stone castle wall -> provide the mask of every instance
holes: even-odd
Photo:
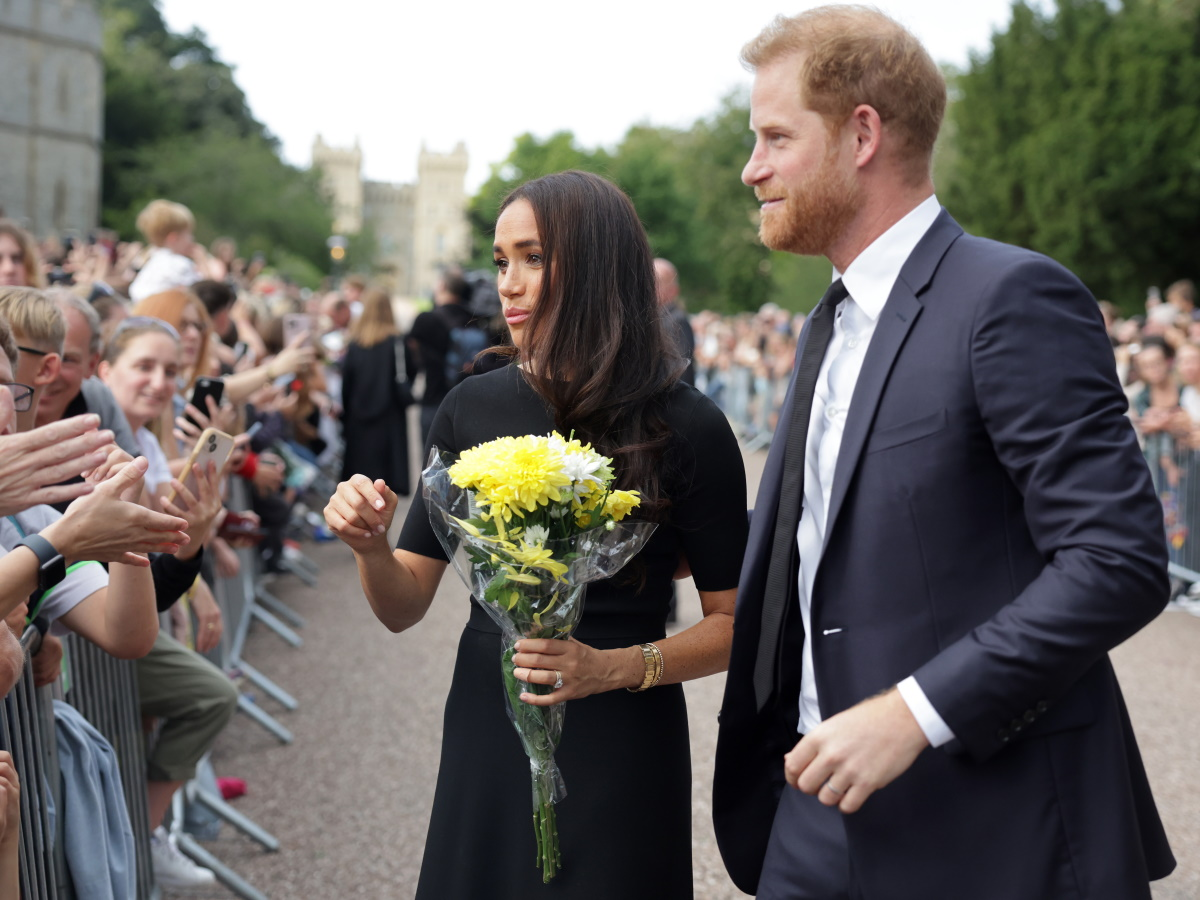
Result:
[[[0,0],[0,112],[0,206],[5,216],[16,219],[39,236],[52,232],[86,233],[97,225],[100,211],[101,145],[103,122],[103,73],[100,18],[91,0]]]

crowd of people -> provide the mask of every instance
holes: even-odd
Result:
[[[1117,361],[1117,368],[1130,403],[1130,412],[1161,501],[1172,561],[1193,573],[1200,569],[1200,366],[1200,314],[1196,307],[1196,288],[1193,280],[1185,279],[1170,284],[1164,292],[1150,288],[1143,312],[1123,318],[1110,304],[1101,304]],[[1200,615],[1197,579],[1181,575],[1175,579],[1175,597],[1171,606]]]
[[[146,801],[153,833],[150,854],[158,885],[172,889],[213,883],[214,875],[182,854],[164,824],[175,792],[189,780],[236,708],[238,694],[230,675],[212,663],[226,626],[212,588],[216,579],[239,574],[238,547],[256,547],[267,572],[284,567],[296,527],[328,537],[315,513],[303,518],[305,492],[341,455],[343,418],[349,459],[400,483],[409,474],[404,408],[413,398],[406,385],[435,354],[416,340],[408,363],[390,296],[351,276],[334,291],[311,293],[263,272],[260,259],[241,260],[232,241],[220,239],[206,249],[194,241],[192,213],[179,204],[157,199],[137,219],[146,244],[117,242],[102,231],[90,242],[37,242],[16,223],[0,219],[0,613],[10,627],[0,630],[0,694],[7,693],[23,670],[18,636],[35,627],[31,669],[37,686],[55,683],[63,670],[63,635],[73,631],[118,658],[135,660],[141,714],[155,725],[147,754]],[[18,785],[11,758],[0,753],[0,892],[15,883]],[[108,860],[103,869],[115,896],[134,896],[132,860]],[[348,382],[353,402],[342,403],[342,380]],[[233,480],[243,480],[248,491],[231,491]],[[233,497],[247,497],[247,509],[233,505]],[[56,703],[56,716],[72,714]]]
[[[144,246],[97,239],[41,246],[14,224],[0,221],[0,607],[0,689],[10,689],[25,665],[15,635],[43,634],[31,661],[39,685],[59,677],[66,630],[136,664],[142,713],[158,722],[145,773],[156,877],[164,887],[206,884],[214,876],[181,854],[163,825],[173,794],[190,778],[238,702],[228,676],[205,658],[225,629],[211,584],[242,565],[234,546],[256,545],[267,571],[287,564],[289,522],[322,470],[342,464],[322,519],[302,519],[352,549],[366,599],[384,627],[402,632],[422,620],[451,561],[417,492],[394,548],[388,536],[401,496],[414,490],[406,407],[420,402],[420,445],[451,452],[556,429],[608,456],[615,488],[638,492],[638,516],[657,527],[628,570],[594,580],[573,641],[520,635],[504,652],[504,683],[515,701],[542,711],[572,700],[571,733],[556,758],[572,776],[570,813],[533,835],[525,828],[530,768],[500,703],[497,626],[472,602],[458,651],[417,898],[693,896],[689,727],[682,682],[728,670],[715,759],[712,811],[718,843],[734,883],[766,900],[864,896],[1141,897],[1175,866],[1108,653],[1156,617],[1167,600],[1167,550],[1191,568],[1200,431],[1200,326],[1192,282],[1178,281],[1133,319],[1102,307],[1132,427],[1093,300],[1079,279],[1047,257],[965,234],[933,194],[931,159],[947,97],[943,75],[913,35],[875,10],[829,6],[772,22],[742,53],[755,78],[750,114],[755,146],[742,178],[763,202],[759,238],[775,251],[826,256],[839,274],[807,322],[775,307],[731,318],[681,312],[674,268],[653,257],[635,208],[615,184],[585,172],[554,173],[519,186],[501,204],[495,230],[496,298],[455,270],[442,273],[431,308],[407,325],[389,294],[350,277],[337,290],[309,295],[239,258],[232,241],[199,248],[187,208],[157,199],[138,218]],[[0,754],[0,895],[17,890],[17,776]],[[508,525],[495,550],[550,571],[546,535]],[[667,631],[674,580],[693,577],[704,615],[686,629]],[[751,517],[738,438],[772,444]],[[567,862],[555,875],[528,864],[552,844]],[[230,509],[233,478],[249,485],[250,509]],[[133,872],[108,856],[107,878]],[[507,565],[513,585],[539,581]]]

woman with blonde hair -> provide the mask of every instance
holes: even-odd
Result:
[[[36,242],[31,234],[11,220],[0,218],[0,285],[9,286],[43,287],[45,282],[39,263],[39,255]]]
[[[399,494],[408,495],[410,488],[407,420],[406,409],[413,400],[406,381],[403,344],[395,320],[389,295],[380,289],[369,289],[362,296],[363,312],[350,329],[350,343],[344,356],[342,397],[344,441],[343,480],[358,472],[374,479],[382,479]]]

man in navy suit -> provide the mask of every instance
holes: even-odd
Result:
[[[1107,651],[1154,619],[1168,598],[1162,513],[1131,427],[1098,307],[1078,278],[1047,257],[965,234],[935,198],[929,164],[946,103],[943,77],[916,38],[881,13],[860,7],[826,7],[774,22],[742,52],[755,77],[750,110],[756,148],[742,175],[762,203],[760,237],[772,249],[829,258],[837,279],[801,337],[797,369],[763,475],[742,576],[716,762],[714,817],[722,853],[737,886],[766,900],[1082,900],[1150,898],[1148,883],[1174,867]]]

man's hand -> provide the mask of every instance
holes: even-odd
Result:
[[[8,848],[16,845],[19,833],[20,797],[19,781],[12,757],[7,751],[0,751],[0,848]]]
[[[873,792],[887,785],[906,771],[929,743],[898,690],[892,688],[824,721],[797,744],[785,757],[785,777],[790,785],[817,798],[826,806],[836,806],[844,813],[857,812]]]
[[[19,434],[0,436],[0,516],[14,514],[37,504],[53,504],[74,499],[92,491],[94,486],[85,482],[66,485],[56,485],[104,462],[107,455],[104,449],[113,442],[113,432],[106,430],[98,431],[99,416],[89,414],[73,417]]]
[[[143,456],[129,462],[95,489],[92,495],[74,501],[61,519],[41,531],[42,535],[70,561],[88,560],[146,566],[150,563],[142,554],[153,552],[173,553],[188,543],[187,520],[153,511],[121,497],[139,494],[148,463]]]
[[[39,650],[32,658],[32,669],[35,687],[42,687],[53,683],[60,675],[62,670],[63,646],[60,640],[48,633],[43,636]]]

